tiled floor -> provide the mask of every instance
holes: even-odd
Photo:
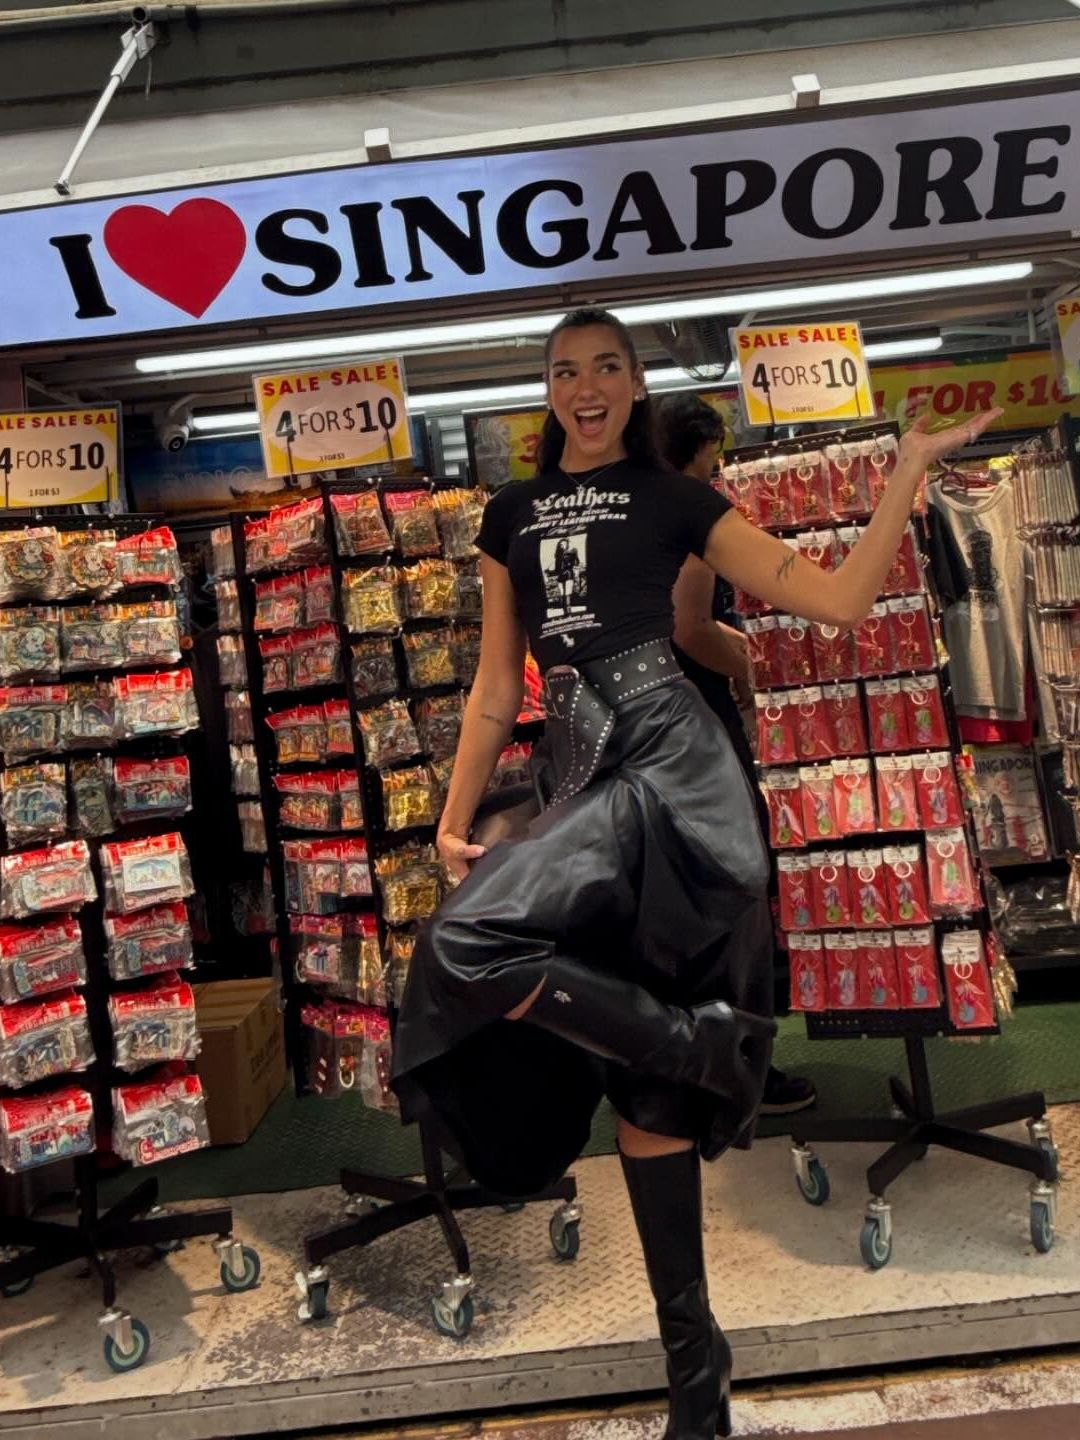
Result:
[[[325,1227],[342,1213],[342,1195],[331,1189],[237,1199],[236,1231],[261,1252],[264,1278],[256,1292],[231,1297],[220,1288],[215,1257],[203,1241],[162,1262],[135,1253],[120,1259],[121,1302],[152,1330],[151,1361],[129,1376],[112,1376],[102,1362],[96,1287],[71,1268],[41,1278],[28,1295],[0,1305],[0,1437],[98,1436],[107,1417],[111,1440],[183,1440],[529,1404],[559,1405],[580,1397],[660,1389],[662,1366],[649,1297],[615,1158],[582,1161],[577,1170],[584,1213],[581,1255],[574,1265],[558,1264],[548,1246],[546,1209],[465,1216],[476,1284],[476,1325],[464,1343],[436,1336],[429,1319],[428,1299],[451,1272],[440,1234],[433,1220],[332,1262],[331,1315],[324,1323],[300,1326],[293,1278],[304,1233]],[[862,1170],[875,1152],[852,1146],[821,1149],[832,1179],[833,1200],[820,1211],[806,1206],[795,1191],[787,1143],[772,1140],[706,1169],[707,1240],[714,1307],[736,1343],[738,1375],[747,1379],[1080,1341],[1080,1205],[1068,1175],[1080,1165],[1080,1107],[1063,1107],[1054,1116],[1063,1165],[1056,1247],[1044,1257],[1030,1246],[1026,1178],[961,1157],[934,1152],[892,1190],[896,1230],[893,1262],[877,1274],[864,1269],[856,1247],[865,1198]],[[864,1424],[880,1424],[882,1399],[863,1399]],[[625,1440],[652,1440],[641,1427],[625,1431]],[[602,1440],[585,1429],[568,1440]]]

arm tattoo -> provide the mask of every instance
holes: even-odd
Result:
[[[499,717],[493,714],[486,712],[481,712],[480,718],[488,721],[502,727],[505,722]]]
[[[790,551],[788,555],[783,559],[777,569],[776,576],[778,581],[784,579],[787,574],[795,564],[796,556],[796,552]]]

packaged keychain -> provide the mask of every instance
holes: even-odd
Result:
[[[484,496],[479,489],[454,488],[449,490],[436,490],[433,496],[437,524],[442,543],[442,552],[446,559],[455,561],[475,558],[477,551],[475,542],[483,516]]]
[[[890,916],[892,923],[900,925],[929,925],[931,918],[927,882],[921,849],[918,845],[887,848],[883,851]]]
[[[62,532],[58,537],[61,578],[58,593],[64,597],[88,595],[98,599],[116,592],[123,583],[115,530],[83,530]]]
[[[833,839],[840,833],[832,765],[801,766],[798,770],[803,832],[805,836],[805,843]]]
[[[916,830],[920,828],[918,800],[911,755],[897,756],[885,755],[877,758],[875,763],[878,809],[881,830],[902,831]]]
[[[869,722],[870,749],[876,753],[891,753],[911,748],[911,741],[908,731],[908,710],[900,680],[866,681],[865,689]]]
[[[7,1004],[80,986],[86,981],[86,964],[79,922],[74,916],[62,916],[31,926],[0,924],[0,1001]]]
[[[238,587],[235,579],[217,580],[214,586],[217,611],[217,620],[219,631],[234,632],[241,630],[241,620]]]
[[[771,455],[756,462],[755,484],[757,523],[767,529],[783,528],[797,523],[792,505],[787,460],[783,455]]]
[[[362,831],[365,823],[363,807],[361,801],[359,775],[354,771],[343,771],[335,771],[336,799],[339,826],[342,830],[351,832]]]
[[[95,1147],[95,1128],[92,1096],[88,1091],[75,1087],[63,1087],[25,1098],[7,1097],[0,1100],[0,1166],[9,1173],[17,1174],[35,1167],[92,1153]]]
[[[796,743],[796,706],[793,702],[793,696],[804,692],[781,692],[761,692],[754,695],[757,725],[757,758],[760,765],[793,764],[800,758]]]
[[[970,856],[966,833],[962,828],[930,832],[926,837],[926,848],[929,877],[929,894],[932,913],[936,916],[961,915],[974,913],[983,907]]]
[[[18,530],[0,531],[0,603],[6,604],[17,601],[56,599],[62,591],[63,583],[58,534],[53,527],[34,527]]]
[[[265,694],[274,693],[288,690],[291,682],[290,671],[291,644],[289,634],[261,637],[258,644],[262,666],[262,687]]]
[[[315,497],[271,510],[269,514],[245,522],[244,531],[247,570],[249,574],[272,570],[286,570],[324,563],[327,558],[324,516],[321,498]]]
[[[365,1007],[353,1003],[327,1001],[319,1005],[305,1005],[301,1012],[301,1020],[305,1030],[307,1055],[306,1076],[308,1088],[322,1097],[334,1097],[356,1088],[364,1046],[365,1024]]]
[[[400,571],[401,592],[406,616],[411,619],[453,619],[458,611],[458,595],[457,572],[453,564],[446,560],[426,559]]]
[[[187,908],[183,900],[175,900],[125,916],[106,916],[104,922],[107,945],[107,960],[110,976],[117,981],[132,980],[164,972],[188,969],[194,965],[193,939]]]
[[[113,1090],[113,1150],[119,1157],[139,1166],[152,1164],[210,1146],[210,1138],[203,1090],[198,1074],[186,1071],[164,1079],[158,1079],[148,1083],[120,1085]]]
[[[829,572],[835,571],[839,562],[839,552],[836,531],[831,528],[799,532],[794,538],[795,548],[810,562]]]
[[[829,516],[828,471],[821,451],[808,451],[791,455],[788,461],[788,487],[792,524],[819,523]]]
[[[912,757],[920,817],[923,827],[930,830],[963,826],[965,815],[950,752],[942,751]]]
[[[70,992],[46,999],[25,1001],[0,1007],[0,1084],[19,1089],[56,1075],[87,1069],[94,1062],[95,1056],[88,1023],[86,1002],[81,994]]]
[[[373,635],[363,637],[352,644],[352,680],[357,702],[364,702],[382,698],[395,694],[400,686],[392,639],[386,637]]]
[[[940,687],[939,677],[935,674],[904,678],[900,683],[904,703],[907,731],[912,747],[936,749],[949,746],[949,736]]]
[[[934,668],[935,655],[929,615],[924,597],[920,595],[893,598],[887,602],[892,652],[893,668],[898,671],[929,670]]]
[[[338,842],[341,867],[341,894],[344,899],[370,898],[372,894],[372,880],[366,841],[356,837],[346,837]]]
[[[869,759],[835,759],[832,763],[834,805],[840,834],[847,835],[874,832],[877,828]]]
[[[200,1039],[197,1026],[194,993],[187,982],[162,978],[140,989],[112,994],[109,999],[109,1014],[113,1033],[115,1066],[131,1074],[150,1065],[174,1061],[193,1061],[199,1053]]]
[[[61,667],[60,610],[52,605],[0,611],[0,679],[7,681],[32,680],[60,674]]]
[[[110,680],[72,682],[66,688],[68,697],[61,725],[61,745],[64,750],[97,749],[111,744],[118,736],[117,703],[115,687]]]
[[[111,605],[68,607],[61,612],[61,627],[60,631],[62,667],[66,673],[121,667],[125,664],[125,643],[122,607]]]
[[[8,846],[12,847],[63,835],[67,827],[67,795],[63,765],[58,763],[40,763],[9,768],[0,775],[0,811]]]
[[[433,845],[407,845],[376,858],[375,869],[382,896],[385,919],[389,925],[402,925],[427,919],[437,908],[442,897],[442,870]]]
[[[404,557],[436,556],[442,552],[432,497],[427,490],[416,489],[404,491],[387,491],[383,498],[395,546]]]
[[[895,469],[898,456],[897,440],[890,432],[863,442],[864,470],[867,480],[871,508],[875,509],[884,494],[888,481]]]
[[[835,756],[853,756],[865,754],[869,748],[858,686],[853,682],[821,686],[826,725],[829,735],[830,753]]]
[[[108,757],[97,756],[70,762],[70,775],[73,829],[84,838],[97,838],[112,833],[117,827],[111,802],[112,782],[112,762]]]
[[[414,724],[404,700],[395,698],[378,707],[362,711],[358,717],[362,735],[367,763],[382,768],[413,758],[420,753],[421,748]]]
[[[347,570],[342,574],[342,601],[344,622],[352,634],[398,634],[404,619],[398,572],[390,565],[374,568]]]
[[[814,851],[808,857],[813,924],[818,929],[850,928],[854,923],[849,872],[844,851]]]
[[[481,626],[472,624],[456,624],[451,627],[451,644],[456,682],[468,689],[472,686],[479,666],[481,643]]]
[[[302,572],[303,584],[303,625],[310,627],[332,622],[336,614],[333,574],[329,565],[309,567]]]
[[[796,934],[789,935],[788,940],[790,967],[790,1003],[793,1010],[807,1012],[820,1012],[828,1008],[828,993],[825,961],[822,936],[815,934]]]
[[[317,705],[296,707],[269,715],[265,721],[275,738],[277,764],[315,763],[322,760],[327,752],[327,726],[323,707]]]
[[[795,726],[797,759],[804,761],[813,761],[832,757],[835,753],[832,729],[826,709],[822,688],[814,686],[791,692],[790,701],[796,712]]]
[[[199,719],[191,672],[185,667],[177,670],[150,674],[124,675],[116,679],[118,731],[122,736],[136,738],[147,735],[178,735],[199,727]]]
[[[125,665],[172,664],[181,658],[181,638],[176,604],[172,599],[110,608],[119,612],[122,628]]]
[[[453,650],[453,635],[448,626],[407,632],[402,638],[409,684],[411,689],[426,689],[438,686],[455,684],[456,674]]]
[[[177,831],[141,839],[106,843],[101,848],[100,856],[106,911],[123,914],[169,901],[182,900],[194,892],[188,853],[182,837]]]
[[[901,1009],[932,1009],[940,1007],[942,1000],[933,928],[895,930],[893,934],[894,948],[896,958]]]
[[[890,931],[865,931],[858,934],[857,962],[859,970],[858,989],[867,1008],[878,1010],[896,1010],[900,1008],[900,991],[893,937]]]
[[[854,679],[858,673],[855,633],[849,630],[842,630],[835,625],[815,623],[811,627],[814,668],[818,679],[823,682],[832,682]]]
[[[944,968],[949,1017],[955,1028],[962,1030],[995,1028],[997,1023],[993,991],[981,934],[977,931],[955,931],[942,936],[941,955]]]
[[[295,978],[300,982],[342,990],[348,983],[348,971],[346,963],[344,935],[344,917],[340,915],[301,915],[289,916],[292,952]]]
[[[289,675],[291,689],[303,689],[339,683],[343,679],[340,648],[336,624],[325,624],[292,632],[289,636]]]
[[[364,1104],[370,1108],[396,1114],[400,1106],[391,1084],[392,1060],[392,1043],[388,1017],[373,1007],[365,1007],[364,1022],[364,1043],[358,1075],[358,1088]]]
[[[175,587],[180,584],[182,573],[175,536],[169,527],[161,526],[119,540],[116,549],[122,585],[128,588],[154,584]]]
[[[803,686],[815,680],[814,645],[810,627],[802,620],[788,616],[779,616],[778,620],[777,655],[778,684],[788,686]]]
[[[779,644],[779,620],[775,614],[746,619],[742,628],[746,638],[755,689],[767,690],[783,684]]]
[[[443,760],[453,757],[457,749],[464,717],[465,699],[462,692],[455,691],[448,694],[432,695],[419,700],[415,707],[415,722],[421,750],[433,760]]]
[[[847,860],[855,926],[860,929],[886,926],[890,923],[883,851],[879,850],[847,851]]]
[[[248,682],[248,678],[244,643],[241,635],[223,634],[217,637],[216,645],[218,660],[220,684],[225,688],[246,689]]]
[[[145,820],[178,817],[192,810],[190,762],[184,755],[154,760],[143,760],[118,757],[113,763],[113,807],[117,820],[124,824]]]
[[[852,932],[827,933],[823,938],[825,957],[828,1001],[827,1008],[831,1010],[851,1010],[868,1008],[868,997],[865,993],[858,959],[859,949],[859,938]]]
[[[785,931],[807,930],[815,924],[811,901],[810,884],[811,857],[802,854],[777,856],[780,916],[781,928]]]
[[[796,769],[786,770],[769,770],[762,776],[761,785],[769,813],[771,844],[777,848],[799,847],[806,844],[806,833],[802,817],[802,804],[800,784],[800,772]]]
[[[253,628],[258,633],[283,633],[299,627],[304,623],[304,592],[303,577],[299,571],[254,583],[255,602]]]
[[[913,525],[909,524],[906,528],[891,568],[882,586],[882,593],[887,596],[913,595],[922,591],[922,573]]]
[[[887,604],[879,603],[874,605],[867,616],[854,632],[856,655],[856,671],[861,676],[870,678],[890,673],[892,667],[892,649]]]
[[[330,759],[338,755],[353,758],[355,754],[353,725],[347,699],[327,700],[322,707],[323,713],[325,756]]]
[[[369,913],[353,914],[345,916],[346,944],[356,957],[354,992],[357,999],[366,1005],[384,1007],[388,1004],[387,970],[379,944],[377,923],[374,914]]]
[[[335,771],[298,773],[278,773],[272,779],[280,798],[278,822],[282,829],[329,831],[337,829],[337,788]]]
[[[377,493],[373,488],[356,493],[332,493],[330,497],[338,549],[341,556],[350,557],[387,553],[393,550],[393,543],[381,510]]]
[[[0,746],[6,763],[58,750],[62,745],[62,726],[67,706],[68,687],[61,685],[46,686],[8,687],[0,689]]]
[[[254,743],[254,726],[249,694],[246,690],[225,693],[224,702],[228,740],[232,744]]]
[[[839,562],[842,563],[856,546],[866,528],[864,525],[849,525],[840,527],[836,531]]]
[[[4,917],[17,918],[53,911],[73,911],[96,898],[97,891],[91,871],[88,846],[81,840],[57,843],[49,847],[0,857],[0,912]]]
[[[825,446],[825,455],[829,471],[831,513],[838,518],[866,516],[871,510],[870,488],[860,444],[855,442],[851,444],[838,443]]]
[[[291,840],[282,842],[287,910],[293,913],[321,915],[334,914],[340,909],[342,886],[341,842],[335,839],[319,840]]]
[[[754,473],[749,463],[737,460],[721,468],[721,480],[724,493],[734,508],[745,518],[755,524],[759,524],[759,515]]]

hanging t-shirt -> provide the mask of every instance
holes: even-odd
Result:
[[[702,556],[711,528],[732,506],[709,486],[678,473],[640,469],[624,461],[571,477],[558,471],[505,486],[486,506],[477,545],[486,555],[507,566],[531,650],[543,671],[557,664],[577,664],[601,658],[673,633],[672,589],[687,555]]]

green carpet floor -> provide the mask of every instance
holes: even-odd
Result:
[[[415,1127],[402,1128],[395,1117],[366,1109],[355,1096],[331,1100],[295,1097],[289,1086],[245,1145],[196,1153],[155,1167],[164,1202],[287,1190],[334,1184],[342,1166],[400,1175],[416,1174],[422,1166]],[[934,1040],[927,1044],[938,1109],[957,1108],[1006,1094],[1042,1089],[1051,1103],[1080,1100],[1080,1005],[1061,1003],[1023,1006],[998,1038],[976,1042]],[[812,1077],[819,1089],[818,1115],[889,1114],[888,1075],[906,1073],[902,1041],[808,1041],[801,1016],[782,1020],[775,1061],[783,1070]],[[614,1117],[606,1105],[598,1113],[587,1155],[614,1152]],[[128,1187],[127,1178],[115,1177],[103,1188],[106,1201]],[[787,1133],[787,1123],[765,1120],[761,1135]]]

